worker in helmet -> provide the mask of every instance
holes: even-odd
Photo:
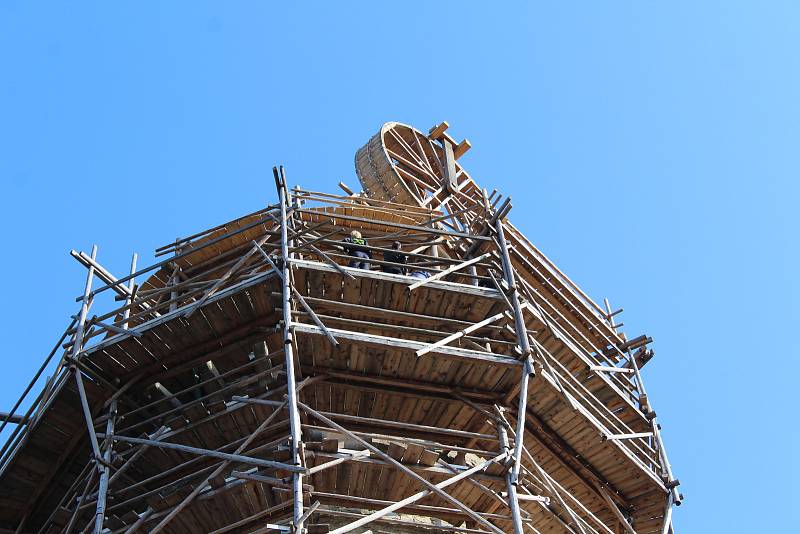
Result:
[[[371,254],[367,248],[365,248],[368,244],[359,231],[352,230],[349,237],[344,239],[344,252],[353,258],[349,261],[349,267],[370,270],[369,258],[371,260]]]

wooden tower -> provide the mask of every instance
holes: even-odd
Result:
[[[157,249],[155,264],[138,269],[135,254],[129,275],[117,277],[99,263],[96,250],[71,253],[88,271],[78,311],[15,407],[0,416],[7,439],[0,453],[0,533],[140,532],[203,533],[331,532],[446,533],[672,533],[672,507],[681,501],[640,371],[653,354],[646,335],[629,339],[619,332],[615,311],[598,306],[510,224],[511,199],[479,187],[457,161],[471,146],[453,139],[442,122],[425,134],[407,125],[388,122],[356,155],[356,171],[364,191],[338,195],[288,187],[283,169],[275,169],[276,204]],[[371,256],[366,269],[349,266],[355,249]],[[343,240],[357,230],[367,242],[353,246]],[[94,301],[113,301],[106,310]]]

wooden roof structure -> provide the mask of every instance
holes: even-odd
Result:
[[[388,122],[356,155],[356,171],[364,191],[338,195],[288,187],[283,169],[275,169],[277,204],[159,248],[155,264],[137,270],[135,254],[129,276],[116,277],[99,263],[96,251],[71,253],[88,271],[79,309],[11,413],[0,415],[3,428],[14,428],[0,452],[0,532],[35,533],[91,532],[246,533],[286,532],[621,533],[672,533],[671,511],[681,500],[640,371],[653,355],[647,335],[629,339],[620,332],[615,310],[599,307],[510,223],[511,199],[478,187],[458,161],[471,144],[453,140],[443,122],[425,133],[406,125]],[[351,267],[352,253],[342,241],[354,230],[367,239],[369,269]],[[94,298],[104,292],[115,295],[112,310],[99,310]],[[400,242],[404,263],[391,254],[394,241]],[[49,379],[42,378],[53,361],[57,367]]]

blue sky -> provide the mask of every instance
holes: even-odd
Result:
[[[674,513],[677,532],[788,532],[796,525],[800,443],[797,427],[797,298],[800,101],[800,6],[793,2],[531,2],[481,8],[478,2],[309,4],[277,8],[266,2],[5,2],[0,3],[0,211],[4,234],[0,272],[0,332],[5,346],[0,377],[0,411],[9,409],[76,309],[85,273],[67,252],[99,244],[99,260],[115,273],[125,273],[133,250],[149,259],[157,246],[256,209],[274,198],[271,165],[285,164],[290,183],[333,192],[339,179],[354,187],[353,154],[385,121],[396,120],[425,128],[447,119],[455,136],[469,138],[475,147],[461,161],[479,183],[514,196],[513,222],[596,300],[623,307],[627,334],[654,336],[656,356],[644,374],[686,502]]]

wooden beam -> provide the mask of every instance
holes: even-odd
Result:
[[[331,333],[339,339],[362,343],[382,347],[390,347],[412,351],[416,351],[429,345],[425,343],[411,340],[343,330],[331,328]],[[512,366],[523,366],[522,362],[511,357],[492,353],[451,347],[441,347],[432,351],[443,356],[485,363],[491,363]],[[324,331],[317,326],[303,323],[294,323],[295,332],[302,334],[325,335]]]
[[[422,349],[416,350],[416,355],[419,357],[441,347],[445,346],[458,339],[466,335],[492,323],[504,317],[504,313],[499,313],[476,323],[461,330],[441,340]]]
[[[499,292],[495,289],[486,288],[453,282],[435,280],[437,281],[427,283],[429,286],[436,289],[456,292],[469,295],[495,299],[501,299]],[[414,279],[409,277],[387,273],[344,267],[346,269],[360,277],[396,283],[411,283]],[[337,272],[337,270],[323,263],[312,261],[295,259],[292,265],[301,268],[326,272]]]
[[[74,250],[70,250],[70,255],[87,268],[92,268],[96,276],[106,284],[116,284],[112,287],[119,295],[128,297],[132,294],[129,286],[118,284],[117,278],[104,268],[92,257],[83,252],[78,252]]]
[[[628,520],[622,513],[619,508],[612,499],[607,490],[601,484],[595,484],[597,490],[605,501],[609,509],[616,517],[623,528],[630,534],[637,534],[636,532],[630,524]]]
[[[296,212],[311,214],[319,218],[326,218],[368,223],[395,228],[400,228],[410,230],[422,231],[433,234],[455,237],[461,237],[473,240],[482,241],[489,241],[491,238],[460,232],[453,232],[417,225],[411,225],[386,221],[377,221],[361,217],[353,216],[337,213],[331,213],[306,209],[295,209]]]
[[[330,468],[345,462],[348,462],[356,459],[370,456],[370,451],[366,449],[362,451],[357,451],[316,466],[309,468],[307,475],[310,476],[316,473]]]
[[[410,291],[434,281],[436,281],[452,273],[479,262],[491,256],[490,252],[465,261],[438,273],[430,277],[411,284],[407,289]]]
[[[432,140],[439,139],[449,127],[449,122],[443,121],[429,130],[428,138]]]
[[[396,421],[329,412],[322,411],[321,414],[332,419],[345,421],[360,425],[392,428],[432,434],[439,434],[443,436],[482,440],[495,441],[495,437],[491,435],[455,429],[451,429]],[[267,404],[271,401],[263,401],[259,399],[251,399],[235,397],[235,399],[254,404]]]
[[[355,276],[354,276],[333,260],[329,255],[322,251],[310,242],[306,242],[305,240],[301,240],[302,245],[300,246],[309,248],[324,261],[333,267],[341,274],[345,277],[351,280],[355,280]]]
[[[344,192],[351,196],[355,194],[347,185],[340,181],[338,185]]]
[[[455,147],[454,154],[454,158],[457,160],[462,156],[472,147],[471,143],[468,139],[464,139]]]
[[[603,441],[610,440],[621,440],[643,438],[648,438],[653,436],[653,432],[642,432],[640,433],[614,434],[604,434],[600,437]]]
[[[620,373],[627,374],[633,374],[635,370],[628,368],[621,368],[617,367],[601,366],[593,365],[589,367],[591,371],[600,372]]]
[[[304,472],[305,468],[280,462],[243,456],[239,453],[232,454],[180,444],[149,439],[115,435],[113,440],[135,444],[144,445],[148,445],[158,448],[169,449],[196,455],[221,459],[230,462],[238,462],[263,467],[268,467],[286,470],[293,473],[298,472]],[[105,434],[98,434],[99,437],[105,437]],[[274,417],[266,419],[271,422]]]
[[[26,417],[20,415],[16,415],[6,412],[0,412],[0,418],[4,423],[8,423],[20,425],[28,421]]]
[[[449,138],[449,136],[443,135],[440,141],[442,145],[444,154],[444,164],[443,166],[445,171],[442,183],[443,187],[449,194],[453,194],[458,188],[455,163],[456,158],[454,154],[454,145]],[[439,206],[443,206],[446,199],[439,203]]]

